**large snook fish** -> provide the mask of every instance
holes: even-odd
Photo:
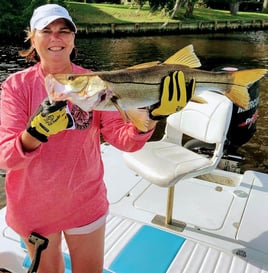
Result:
[[[196,79],[196,85],[195,94],[202,90],[209,90],[219,92],[226,96],[237,105],[243,109],[247,109],[249,101],[248,86],[261,79],[267,71],[266,69],[254,69],[229,72],[224,71],[220,72],[214,72],[196,69],[202,65],[193,50],[193,45],[189,45],[179,51],[162,63],[156,62],[145,63],[121,70],[97,72],[91,72],[83,74],[62,74],[48,75],[45,82],[49,97],[53,100],[69,100],[85,111],[96,110],[110,110],[121,109],[140,108],[152,105],[160,101],[163,79],[175,71],[183,71],[187,83],[194,78]],[[194,96],[192,100],[198,101],[198,98]],[[189,94],[179,94],[182,96],[189,96]]]

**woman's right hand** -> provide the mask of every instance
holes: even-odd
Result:
[[[41,142],[47,142],[49,136],[56,134],[64,130],[73,126],[73,121],[71,116],[67,110],[67,104],[65,101],[61,101],[50,103],[47,97],[40,105],[37,111],[31,118],[29,123],[27,127],[27,131],[31,136],[35,138]]]

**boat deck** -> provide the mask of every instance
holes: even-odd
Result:
[[[123,161],[122,152],[108,145],[102,144],[102,153],[105,166],[105,177],[110,205],[110,214],[107,221],[105,252],[105,272],[128,273],[146,273],[150,272],[159,273],[171,272],[182,273],[217,273],[243,273],[268,272],[268,219],[266,215],[268,207],[268,175],[262,173],[247,171],[243,175],[217,170],[208,176],[184,180],[175,186],[175,197],[174,218],[187,224],[185,229],[181,232],[152,224],[152,219],[157,215],[165,215],[167,189],[158,187],[141,178],[127,168]],[[22,267],[23,262],[27,265],[25,259],[26,253],[20,246],[20,239],[17,234],[8,227],[3,220],[5,209],[0,211],[0,227],[1,231],[0,244],[0,267],[6,267],[17,273],[28,271]],[[68,251],[63,240],[63,246],[66,259],[66,273],[70,272],[68,268]]]

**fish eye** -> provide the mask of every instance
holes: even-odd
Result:
[[[69,75],[67,79],[71,81],[73,81],[75,78],[75,76],[73,75]]]

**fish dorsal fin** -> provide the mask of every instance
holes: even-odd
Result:
[[[143,63],[132,66],[127,68],[127,69],[131,70],[129,69],[136,69],[147,68],[151,67],[156,66],[161,63],[158,61],[153,61],[151,62]]]
[[[167,59],[164,63],[165,64],[177,64],[184,65],[191,68],[196,68],[201,66],[200,60],[199,59],[196,55],[193,48],[193,46],[192,44],[183,48]]]

